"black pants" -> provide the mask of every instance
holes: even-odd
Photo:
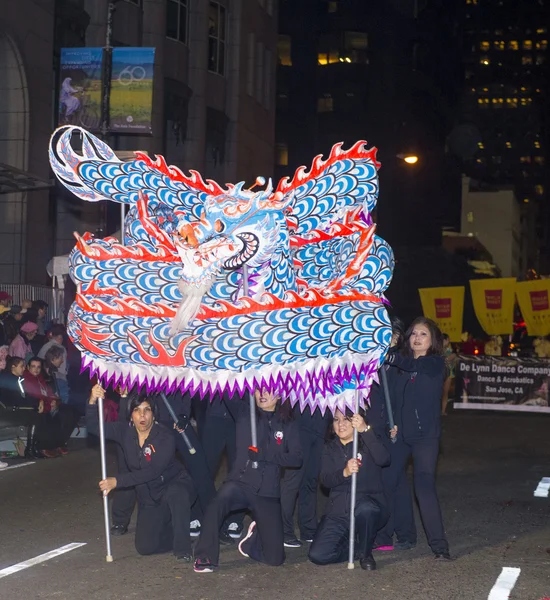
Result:
[[[78,420],[78,416],[75,410],[70,406],[61,404],[55,412],[55,414],[47,413],[39,414],[35,413],[34,422],[36,429],[35,435],[37,443],[37,448],[41,450],[52,450],[66,445]]]
[[[279,498],[262,497],[257,495],[246,487],[238,483],[229,481],[223,484],[207,511],[205,520],[202,525],[200,538],[195,551],[195,556],[199,558],[208,559],[216,566],[219,562],[219,532],[227,514],[234,511],[243,511],[249,508],[256,523],[256,530],[254,534],[246,544],[246,552],[251,559],[273,566],[281,565],[284,561],[283,531],[281,515],[281,506]]]
[[[284,535],[287,539],[295,536],[294,529],[294,511],[298,497],[298,523],[301,539],[312,539],[317,529],[317,498],[318,484],[324,441],[322,437],[305,429],[301,429],[300,433],[303,452],[303,462],[301,467],[297,469],[285,469],[281,484],[281,503]]]
[[[204,418],[199,429],[199,433],[200,441],[204,450],[209,472],[214,483],[221,459],[224,449],[227,453],[228,465],[228,472],[230,471],[236,456],[236,427],[234,419],[212,416]],[[231,522],[235,522],[242,528],[245,515],[245,511],[239,511],[227,517],[225,527]]]
[[[448,551],[448,542],[445,534],[440,507],[435,484],[435,476],[439,447],[439,439],[435,438],[406,441],[399,437],[391,450],[391,464],[383,472],[390,509],[394,512],[393,524],[399,541],[405,541],[416,542],[416,531],[412,506],[411,494],[406,478],[406,467],[412,455],[413,464],[414,488],[424,528],[429,545],[434,553]],[[376,541],[387,543],[387,538],[391,538],[393,531],[388,530],[393,526],[388,525]]]
[[[129,525],[136,501],[136,495],[135,488],[132,487],[128,488],[116,488],[113,493],[113,499],[111,508],[113,525],[116,526],[126,527]],[[129,472],[121,446],[116,443],[117,461],[118,473],[125,473]]]
[[[138,553],[142,555],[147,555],[172,551],[176,555],[191,554],[190,530],[189,529],[192,494],[183,481],[176,480],[169,484],[159,505],[155,506],[148,506],[138,505],[138,511],[135,540],[135,546]]]
[[[309,552],[309,558],[314,564],[323,565],[348,561],[349,554],[349,535],[350,521],[349,514],[327,514],[322,518]],[[372,549],[377,532],[384,523],[387,516],[386,508],[372,496],[357,497],[355,512],[356,528],[355,559],[361,559],[367,557],[372,553]]]

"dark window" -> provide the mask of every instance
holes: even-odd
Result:
[[[188,0],[168,0],[166,15],[166,37],[179,41],[183,43],[187,42],[188,7]]]
[[[215,2],[210,2],[209,7],[209,29],[208,60],[208,70],[217,74],[224,75],[225,69],[225,51],[226,29],[226,8]]]

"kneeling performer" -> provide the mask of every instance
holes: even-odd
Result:
[[[145,394],[133,397],[128,407],[130,426],[122,422],[105,422],[105,438],[116,441],[121,447],[128,470],[99,482],[99,487],[105,494],[114,489],[135,487],[138,506],[135,543],[138,554],[147,555],[172,551],[177,558],[187,562],[191,562],[190,521],[190,507],[195,497],[192,483],[184,468],[176,459],[175,437],[172,431],[156,422],[156,402]],[[87,409],[87,423],[90,432],[99,436],[98,411],[96,405],[98,398],[106,394],[100,385],[95,385],[92,390]]]
[[[336,438],[326,443],[323,454],[320,478],[322,485],[330,489],[328,508],[319,525],[309,552],[309,558],[314,564],[322,565],[348,561],[348,553],[350,518],[351,475],[357,472],[357,492],[355,509],[356,535],[355,554],[364,570],[376,570],[376,564],[372,555],[372,548],[377,532],[385,523],[388,517],[381,477],[381,468],[389,464],[390,458],[389,452],[371,428],[367,426],[362,416],[358,414],[348,416],[337,410],[334,416],[333,426]],[[359,449],[357,459],[353,458],[353,428],[359,431]]]
[[[299,467],[303,461],[297,422],[292,421],[289,402],[281,406],[281,397],[264,390],[255,393],[258,448],[251,446],[250,412],[248,402],[242,402],[236,421],[236,457],[226,480],[209,506],[201,530],[200,538],[195,550],[195,572],[204,573],[212,572],[219,561],[219,532],[228,513],[250,509],[254,520],[248,528],[248,533],[239,544],[239,551],[246,557],[276,567],[284,562],[284,542],[280,495],[280,467]]]

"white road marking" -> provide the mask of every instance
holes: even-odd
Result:
[[[33,462],[28,462],[21,464],[9,466],[2,469],[0,469],[0,473],[6,471],[13,469],[24,467],[35,464],[34,460]]]
[[[520,568],[516,568],[504,567],[496,582],[488,596],[488,600],[507,600],[520,574],[521,570]]]
[[[549,497],[550,487],[550,477],[543,477],[539,483],[537,487],[534,492],[534,497]]]
[[[71,543],[36,557],[0,570],[0,578],[2,578],[41,563],[78,548],[87,544],[85,543]]]

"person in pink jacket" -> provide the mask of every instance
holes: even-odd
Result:
[[[38,327],[35,323],[29,321],[22,325],[19,333],[10,344],[8,354],[13,357],[18,357],[23,359],[27,363],[29,359],[33,356],[33,352],[30,343],[37,333]]]

